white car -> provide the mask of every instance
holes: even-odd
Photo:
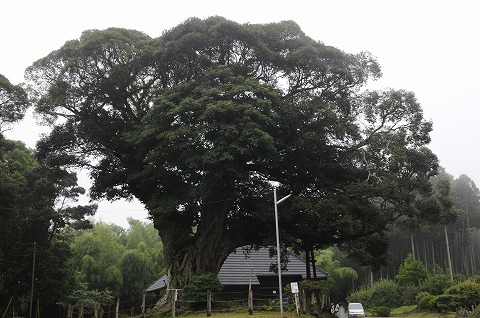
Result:
[[[361,303],[349,303],[348,306],[348,318],[365,318],[365,314],[364,309]]]

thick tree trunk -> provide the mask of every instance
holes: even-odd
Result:
[[[217,274],[226,258],[233,249],[239,246],[240,239],[244,241],[244,238],[233,238],[229,235],[228,230],[226,225],[227,217],[232,205],[231,200],[225,199],[233,197],[232,192],[224,189],[217,191],[212,191],[210,196],[207,199],[201,214],[201,219],[196,231],[190,240],[179,249],[175,250],[172,248],[179,239],[171,236],[174,231],[165,231],[162,227],[162,219],[154,219],[155,227],[158,229],[165,246],[171,249],[168,253],[172,254],[169,272],[169,279],[166,296],[157,303],[156,308],[156,312],[167,312],[172,310],[172,298],[174,294],[172,290],[177,289],[181,289],[187,285],[191,277],[197,273],[202,273],[211,272]]]

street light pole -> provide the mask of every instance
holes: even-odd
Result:
[[[280,317],[283,317],[283,304],[282,287],[281,268],[280,245],[279,236],[278,213],[278,204],[289,198],[292,195],[290,194],[277,201],[276,187],[274,185],[273,189],[274,193],[274,203],[275,217],[276,233],[276,237],[277,259],[277,263],[278,281],[279,289],[280,311]]]

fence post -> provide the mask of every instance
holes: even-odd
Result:
[[[174,294],[172,298],[172,317],[175,318],[175,306],[176,306],[175,304],[177,296],[177,289],[174,289]]]
[[[302,312],[305,314],[307,311],[307,302],[306,293],[304,289],[302,287]]]
[[[119,311],[120,299],[118,298],[117,300],[115,314],[115,318],[119,318]]]
[[[207,317],[210,317],[211,315],[211,290],[207,290]]]
[[[253,315],[253,293],[252,289],[249,289],[248,296],[248,313],[249,315]]]

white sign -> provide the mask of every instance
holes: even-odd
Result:
[[[291,285],[291,292],[294,293],[299,293],[298,283],[296,282],[292,282]]]

